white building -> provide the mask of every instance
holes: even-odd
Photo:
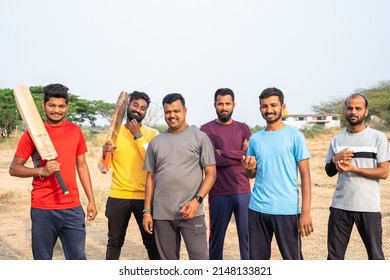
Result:
[[[305,127],[311,126],[314,125],[318,125],[324,128],[336,128],[340,127],[340,122],[339,115],[337,114],[300,114],[288,115],[289,114],[281,116],[284,123],[290,125],[299,129]]]

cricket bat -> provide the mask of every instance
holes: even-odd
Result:
[[[113,115],[110,124],[109,130],[105,138],[104,143],[105,145],[108,141],[109,142],[114,146],[115,146],[117,137],[119,133],[119,131],[123,121],[124,115],[127,109],[128,98],[128,94],[126,91],[122,91],[119,96],[117,100]],[[111,158],[111,152],[107,152],[103,163],[100,167],[101,172],[105,175],[108,171],[109,165]]]
[[[50,137],[47,132],[42,119],[35,104],[32,96],[28,86],[22,85],[15,88],[13,92],[19,110],[23,120],[32,139],[38,152],[43,160],[49,161],[51,160],[55,160],[58,155],[52,142]],[[54,174],[61,188],[64,195],[68,195],[69,191],[59,171],[55,171]]]

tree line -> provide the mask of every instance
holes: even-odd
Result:
[[[66,119],[80,125],[89,125],[95,128],[97,120],[101,119],[106,120],[109,124],[115,108],[115,103],[110,103],[100,100],[88,100],[80,98],[77,94],[69,93],[69,104],[71,104]],[[13,89],[5,88],[0,90],[0,133],[3,138],[8,137],[15,129],[24,127],[22,119],[13,95]],[[147,118],[144,119],[144,123],[149,126],[153,126],[162,116],[162,109],[156,103],[151,103],[149,107]],[[44,113],[41,105],[43,101],[43,86],[31,86],[30,91],[40,114],[44,119]]]
[[[94,128],[98,119],[110,121],[115,108],[115,103],[110,103],[100,100],[88,100],[80,98],[78,95],[70,93],[69,98],[70,107],[68,112],[67,119],[79,125],[88,124]],[[373,115],[377,117],[381,120],[380,125],[382,129],[390,129],[390,81],[384,81],[375,86],[368,88],[355,90],[354,93],[361,93],[368,99],[369,105],[369,111],[368,122]],[[8,137],[14,130],[23,126],[23,122],[16,104],[13,94],[13,89],[5,88],[0,90],[0,133],[2,137]],[[329,114],[340,114],[342,126],[346,125],[343,109],[345,97],[339,98],[333,98],[327,101],[312,105],[311,109],[314,113]],[[148,126],[154,127],[163,115],[162,108],[159,104],[151,102],[148,111],[143,123]],[[43,100],[42,86],[34,86],[30,88],[33,98],[42,117],[44,117],[44,113],[41,104]],[[257,126],[252,129],[252,133],[262,128]]]

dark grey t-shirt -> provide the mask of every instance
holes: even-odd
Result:
[[[196,195],[200,187],[203,180],[203,168],[216,164],[213,147],[208,137],[205,133],[194,127],[188,127],[186,130],[178,134],[165,132],[161,133],[154,138],[149,144],[144,165],[144,170],[155,174],[155,187],[153,201],[153,219],[168,220],[184,219],[180,213],[182,206]],[[196,216],[203,215],[203,208],[201,205]]]

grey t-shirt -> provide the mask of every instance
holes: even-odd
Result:
[[[346,148],[350,149],[354,152],[354,156],[351,161],[351,164],[360,168],[376,168],[378,163],[389,161],[390,157],[387,138],[384,133],[368,127],[360,133],[349,133],[345,130],[334,136],[331,141],[326,158],[326,162],[330,162],[337,153]],[[338,173],[336,188],[331,206],[335,208],[351,211],[370,212],[380,212],[380,180],[366,178],[351,172],[343,173]]]
[[[208,137],[205,133],[194,127],[188,127],[186,130],[178,134],[165,132],[161,133],[151,140],[148,147],[144,165],[144,170],[155,174],[155,185],[153,201],[153,219],[168,220],[184,219],[180,213],[184,204],[194,198],[198,191],[203,180],[203,168],[216,164],[213,147]],[[200,206],[196,216],[203,215],[203,206]]]

